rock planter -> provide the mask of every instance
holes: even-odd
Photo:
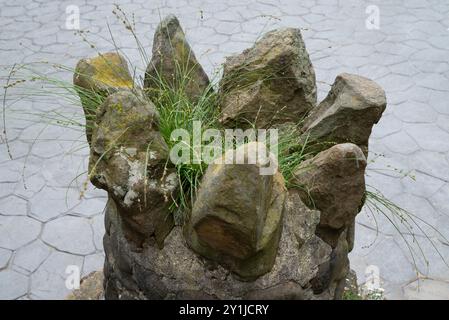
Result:
[[[152,102],[157,96],[155,77],[161,77],[174,85],[177,74],[176,65],[187,65],[192,70],[185,94],[193,101],[198,101],[202,91],[208,88],[209,80],[193,54],[176,17],[170,16],[161,22],[156,32],[152,59],[147,69],[143,90],[129,85],[130,76],[124,59],[115,52],[80,61],[73,81],[85,89],[104,93],[105,99],[91,119],[92,110],[84,110],[91,126],[87,133],[91,149],[89,167],[91,183],[108,192],[109,197],[105,212],[104,248],[106,255],[104,267],[104,295],[106,299],[337,299],[341,297],[349,270],[348,254],[353,247],[355,218],[363,204],[365,188],[364,177],[369,136],[373,125],[379,120],[386,106],[385,92],[373,81],[356,75],[342,74],[337,77],[326,100],[317,105],[315,74],[299,30],[291,28],[269,32],[251,48],[238,55],[227,58],[217,93],[220,102],[221,122],[226,128],[246,128],[248,121],[260,128],[276,128],[303,120],[297,141],[309,140],[314,154],[295,168],[291,184],[287,184],[280,172],[266,176],[258,174],[261,163],[243,164],[211,164],[205,172],[193,206],[185,212],[185,222],[176,224],[170,209],[171,200],[180,189],[174,165],[167,165],[169,150],[159,131],[157,109]],[[108,80],[102,85],[102,68],[111,64],[122,67],[118,73],[107,73]],[[258,144],[250,141],[244,149],[234,151],[244,153]],[[112,63],[99,63],[105,59]]]

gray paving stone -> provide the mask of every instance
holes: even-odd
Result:
[[[398,132],[393,134],[385,139],[385,144],[391,151],[406,155],[407,154],[411,154],[414,152],[419,150],[419,146],[417,144],[407,133],[403,131]]]
[[[439,115],[436,123],[440,128],[449,133],[449,116],[443,115]]]
[[[447,182],[446,184],[433,194],[429,199],[430,203],[442,213],[448,216],[449,216],[449,203],[448,199],[449,191],[449,185]]]
[[[9,300],[16,299],[26,294],[28,290],[28,277],[15,271],[11,270],[4,270],[0,272],[0,287],[2,288],[0,291],[0,300]]]
[[[30,290],[31,298],[36,299],[64,299],[71,290],[68,290],[65,283],[68,275],[66,272],[68,266],[77,266],[81,273],[83,261],[83,257],[61,252],[54,251],[40,267],[30,277],[31,281]]]
[[[444,152],[449,151],[449,133],[442,130],[434,125],[426,124],[416,124],[412,126],[406,126],[405,129],[407,132],[417,143],[423,150]]]
[[[433,227],[438,227],[437,212],[425,198],[402,193],[403,194],[398,195],[391,199],[397,206],[407,211],[401,215],[403,218],[395,219],[398,221],[399,229],[406,233],[411,233],[425,237],[425,234],[433,235]]]
[[[448,183],[442,180],[437,177],[430,176],[421,172],[413,172],[413,179],[401,179],[401,189],[403,193],[407,194],[411,194],[416,196],[423,197],[428,200],[436,194],[442,188]],[[442,208],[440,205],[436,208]]]
[[[428,75],[421,77],[417,81],[417,85],[434,90],[445,91],[447,91],[449,87],[448,84],[448,79],[442,75],[438,74],[428,74]]]
[[[13,192],[15,195],[23,197],[28,199],[32,198],[35,194],[42,190],[46,184],[46,182],[42,175],[38,174],[34,174],[36,175],[29,176],[25,178],[21,178],[21,181],[17,182],[14,186],[14,188]]]
[[[363,76],[376,80],[385,76],[390,73],[390,71],[387,67],[379,65],[369,64],[361,66],[358,69],[358,73]]]
[[[41,240],[37,240],[17,250],[14,257],[13,262],[14,266],[18,267],[29,272],[34,272],[45,260],[49,256],[52,251],[52,249],[45,244]]]
[[[449,173],[445,169],[448,165],[449,161],[446,157],[444,153],[419,151],[409,157],[409,165],[410,167],[423,172],[430,175],[444,180],[449,181]]]
[[[7,266],[12,254],[12,251],[6,249],[0,248],[0,270],[1,270],[7,267]]]
[[[77,214],[87,217],[93,216],[99,214],[101,214],[104,210],[106,203],[107,202],[103,199],[94,198],[92,199],[83,199],[79,205],[75,207],[72,211]]]
[[[440,212],[436,219],[436,224],[437,230],[433,230],[432,235],[437,239],[438,239],[437,243],[442,243],[441,249],[439,249],[443,252],[446,252],[442,255],[444,256],[446,260],[449,255],[449,230],[446,228],[442,228],[437,226],[445,226],[449,224],[449,214],[446,212]],[[437,273],[433,276],[443,278],[443,273]],[[449,269],[445,264],[446,268],[445,271],[445,275],[449,276]],[[449,264],[449,260],[447,263]]]
[[[42,236],[43,241],[59,250],[66,252],[83,255],[93,253],[95,250],[93,239],[93,234],[88,220],[80,217],[66,216],[47,222],[44,228]]]
[[[18,171],[16,171],[15,165],[14,165],[10,163],[3,164],[5,165],[0,166],[0,171],[2,174],[0,177],[0,183],[7,182],[17,182],[19,179],[19,175]]]
[[[79,193],[76,189],[60,188],[55,188],[45,187],[30,200],[31,204],[31,215],[37,219],[41,221],[45,222],[61,215],[70,211],[75,206],[80,203],[79,197]]]
[[[371,137],[374,138],[382,138],[390,135],[397,132],[401,131],[402,127],[402,122],[392,115],[384,115],[380,120],[373,128]],[[388,106],[387,109],[388,111]]]
[[[389,66],[389,70],[390,69],[392,73],[398,74],[400,75],[411,76],[415,75],[419,73],[419,70],[415,67],[409,62],[405,62]]]
[[[378,267],[380,272],[380,277],[391,284],[396,285],[396,286],[416,277],[416,270],[414,270],[413,266],[408,259],[408,252],[404,253],[400,247],[390,238],[385,238],[378,242],[376,246],[365,256],[365,260],[368,265],[374,265]]]
[[[60,155],[45,161],[42,168],[42,174],[44,179],[49,187],[60,187],[64,188],[71,187],[71,188],[80,187],[87,179],[87,164],[88,158],[73,157],[68,155],[66,156]],[[80,175],[75,181],[74,178],[79,175]],[[83,172],[86,174],[81,175]]]
[[[416,300],[449,300],[449,282],[430,279],[420,279],[415,281],[404,287],[404,295],[407,299]]]
[[[17,183],[13,182],[3,182],[5,183],[1,183],[0,188],[0,198],[2,198],[12,194],[15,187]]]
[[[28,217],[18,216],[0,216],[0,247],[13,250],[17,249],[26,244],[32,241],[37,238],[40,233],[41,229],[41,223],[35,220]]]
[[[447,101],[447,92],[443,92],[433,91],[430,96],[430,98],[429,105],[433,107],[438,113],[449,115],[449,105]]]
[[[29,148],[30,148],[29,144],[25,143],[21,141],[15,140],[10,143],[10,152],[12,159],[18,159],[22,158],[28,154],[29,152]],[[6,161],[10,161],[10,157],[8,154],[4,154],[0,160],[1,162]]]
[[[14,195],[11,195],[11,196],[4,198],[0,200],[0,215],[14,216],[23,215],[27,215],[27,201]]]
[[[404,122],[411,123],[434,123],[437,119],[437,115],[432,107],[428,103],[424,103],[413,101],[406,101],[398,105],[392,107],[393,112],[396,117]]]
[[[377,80],[380,84],[386,91],[390,93],[392,92],[403,91],[407,89],[408,89],[414,85],[414,80],[409,77],[401,75],[391,74],[392,75],[388,75],[385,77]]]
[[[98,254],[87,255],[84,259],[83,270],[82,272],[83,276],[87,275],[92,272],[95,271],[103,270],[104,260],[105,258],[104,253],[96,253]]]
[[[32,150],[32,154],[38,157],[46,159],[49,159],[57,156],[63,154],[63,151],[60,145],[55,141],[38,141],[33,145]]]

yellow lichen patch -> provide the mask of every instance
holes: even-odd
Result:
[[[114,53],[104,53],[106,54],[101,54],[97,57],[89,59],[88,63],[95,68],[95,73],[92,79],[108,86],[119,88],[133,88],[133,81],[126,66],[126,64],[118,54]]]

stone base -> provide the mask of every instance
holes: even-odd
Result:
[[[105,210],[106,233],[104,237],[104,247],[106,255],[104,270],[105,299],[301,299],[339,299],[344,289],[346,276],[349,270],[346,237],[340,237],[341,244],[333,249],[315,234],[316,227],[319,222],[319,212],[306,208],[295,191],[289,191],[284,217],[282,233],[277,256],[272,270],[253,281],[243,281],[234,274],[216,263],[196,255],[187,245],[182,234],[182,227],[176,226],[165,240],[163,249],[153,246],[137,247],[126,239],[122,231],[120,218],[110,201]]]

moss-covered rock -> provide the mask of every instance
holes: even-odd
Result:
[[[172,194],[177,189],[178,181],[177,176],[173,169],[167,168],[168,148],[161,134],[157,131],[158,114],[153,104],[142,95],[137,92],[125,91],[119,91],[107,97],[103,104],[97,109],[95,125],[93,129],[91,151],[89,166],[89,175],[94,185],[107,191],[120,213],[127,237],[140,246],[146,241],[156,240],[158,245],[162,246],[164,239],[174,225],[172,214],[168,211],[172,202]]]
[[[251,164],[213,164],[209,166],[204,176],[186,228],[186,239],[192,249],[204,256],[227,266],[244,279],[253,279],[269,271],[273,265],[276,256],[282,223],[282,217],[286,194],[286,190],[283,177],[279,172],[274,175],[260,175],[261,163]],[[253,142],[239,147],[236,151],[232,150],[227,152],[244,153],[247,161],[249,152],[254,152],[260,143]],[[224,154],[223,159],[230,155]]]
[[[344,73],[336,77],[335,81],[330,91],[325,99],[315,108],[305,120],[302,127],[303,135],[302,139],[308,141],[309,149],[315,143],[317,152],[323,150],[331,144],[350,142],[358,145],[366,156],[368,151],[368,141],[373,125],[378,122],[382,114],[386,107],[386,98],[384,90],[376,83],[371,80],[361,76]]]
[[[78,62],[74,72],[73,82],[77,89],[81,100],[86,119],[86,137],[90,144],[93,124],[95,120],[95,114],[98,104],[108,95],[119,90],[133,88],[134,84],[133,80],[130,74],[126,60],[120,54],[113,52],[108,52],[92,58],[82,59]]]
[[[186,96],[194,103],[202,96],[209,85],[209,80],[207,75],[197,60],[194,53],[187,41],[184,33],[177,18],[173,15],[170,15],[161,21],[154,35],[152,54],[152,58],[145,72],[144,88],[151,99],[157,99],[160,90],[165,87],[169,87],[173,90],[183,90]]]
[[[365,192],[365,181],[364,177],[366,165],[366,159],[360,148],[353,144],[345,143],[339,144],[319,153],[315,157],[301,163],[294,171],[294,185],[299,186],[298,191],[303,201],[311,207],[318,209],[321,212],[320,223],[316,233],[334,248],[342,231],[346,228],[351,227],[357,214]]]
[[[238,55],[228,57],[224,65],[223,77],[220,83],[220,98],[222,114],[221,121],[228,127],[246,128],[254,124],[259,128],[266,128],[280,123],[289,122],[297,123],[316,105],[316,94],[315,73],[307,52],[299,29],[288,28],[268,32],[251,48]]]

